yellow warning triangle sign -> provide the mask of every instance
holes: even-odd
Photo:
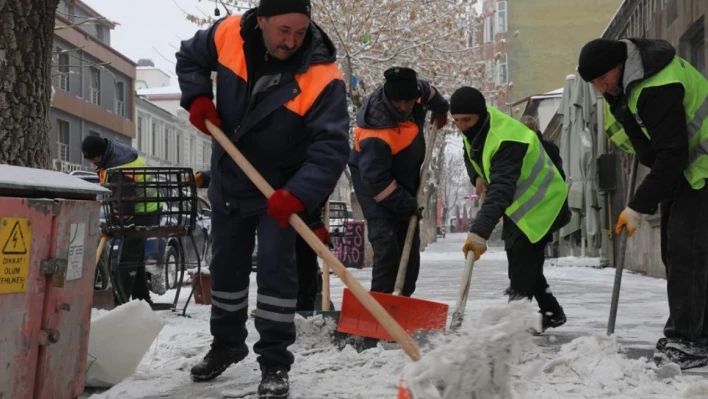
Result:
[[[16,221],[4,245],[2,250],[2,254],[9,255],[22,255],[27,254],[27,247],[25,244],[25,240],[20,223]]]

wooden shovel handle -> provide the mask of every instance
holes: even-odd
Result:
[[[322,311],[330,311],[330,286],[329,267],[327,262],[323,260],[322,283],[322,293],[321,297],[322,301],[321,307]],[[329,231],[330,209],[329,198],[325,204],[323,221],[326,229]]]
[[[103,236],[100,241],[98,247],[96,251],[96,264],[98,265],[102,256],[105,246],[107,242],[107,237]]]
[[[404,285],[407,272],[407,268],[415,232],[417,226],[419,221],[415,214],[410,218],[403,249],[401,255],[397,276],[394,288],[393,295],[400,296]],[[420,173],[420,183],[416,195],[416,200],[419,205],[422,201],[422,197],[429,170],[429,166],[432,158],[432,154],[437,136],[438,129],[434,124],[432,127],[429,143],[427,143],[426,153]]]
[[[360,302],[398,343],[412,360],[416,361],[420,360],[420,349],[412,338],[386,311],[370,294],[346,268],[329,250],[310,229],[297,214],[292,214],[289,220],[291,225],[310,246],[334,271]],[[219,128],[206,119],[205,124],[213,137],[231,157],[254,184],[267,198],[275,191]]]

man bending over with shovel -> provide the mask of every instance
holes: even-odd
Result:
[[[231,365],[244,359],[248,353],[246,324],[251,260],[256,229],[259,240],[257,283],[258,289],[255,325],[261,338],[254,346],[262,375],[258,391],[260,399],[289,397],[288,373],[295,358],[288,348],[296,339],[294,319],[297,304],[298,284],[295,251],[296,232],[289,224],[289,217],[295,213],[314,211],[334,188],[345,166],[349,151],[348,136],[349,122],[344,81],[336,65],[336,50],[330,39],[310,18],[310,0],[261,0],[259,6],[241,15],[227,16],[183,43],[177,55],[177,72],[182,93],[181,105],[189,110],[191,123],[208,135],[205,119],[220,127],[275,191],[267,200],[218,143],[213,144],[209,198],[213,208],[212,226],[213,255],[210,267],[212,278],[211,348],[202,361],[190,370],[194,381],[211,381]],[[216,83],[218,110],[213,104],[212,71],[217,71]]]
[[[354,189],[367,222],[368,238],[373,248],[374,256],[371,291],[386,293],[393,293],[410,218],[415,215],[422,219],[422,210],[416,200],[416,194],[421,183],[420,174],[426,151],[424,132],[425,115],[429,107],[432,112],[432,121],[441,129],[447,122],[448,103],[437,90],[426,82],[418,79],[415,71],[409,68],[393,67],[384,72],[386,82],[369,96],[358,112],[355,131],[355,147],[350,156],[349,163]],[[414,291],[420,265],[419,244],[419,229],[415,229],[402,295],[411,296]]]
[[[486,243],[499,219],[503,217],[503,233],[509,266],[510,285],[509,300],[536,299],[542,315],[542,330],[561,326],[567,321],[563,309],[553,295],[543,274],[544,250],[553,233],[570,221],[570,213],[567,203],[567,188],[561,174],[546,152],[536,133],[514,119],[492,107],[487,107],[483,94],[472,87],[463,87],[455,91],[450,100],[451,115],[462,134],[466,161],[472,167],[467,170],[473,185],[479,177],[487,186],[486,198],[473,223],[463,249],[466,258],[470,250],[477,260],[487,249]]]

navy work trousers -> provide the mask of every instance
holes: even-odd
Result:
[[[245,342],[247,335],[246,323],[248,316],[248,298],[251,267],[251,258],[254,248],[255,234],[258,230],[257,279],[257,307],[255,323],[261,339],[253,347],[261,365],[283,365],[289,368],[295,358],[287,348],[294,343],[296,336],[294,317],[298,292],[295,246],[296,231],[290,226],[282,229],[275,219],[264,214],[242,217],[237,211],[227,215],[213,208],[212,224],[213,254],[210,268],[212,279],[212,308],[210,324],[212,334],[216,341],[238,346]]]

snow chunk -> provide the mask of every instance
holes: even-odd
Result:
[[[530,328],[539,327],[540,319],[539,315],[527,301],[513,303],[505,307],[487,309],[483,313],[478,325],[462,331],[447,342],[440,343],[417,363],[408,366],[404,371],[406,385],[414,398],[439,399],[468,398],[472,397],[485,398],[510,398],[512,394],[510,370],[510,366],[519,360],[523,349],[532,347],[531,335],[526,331]]]

